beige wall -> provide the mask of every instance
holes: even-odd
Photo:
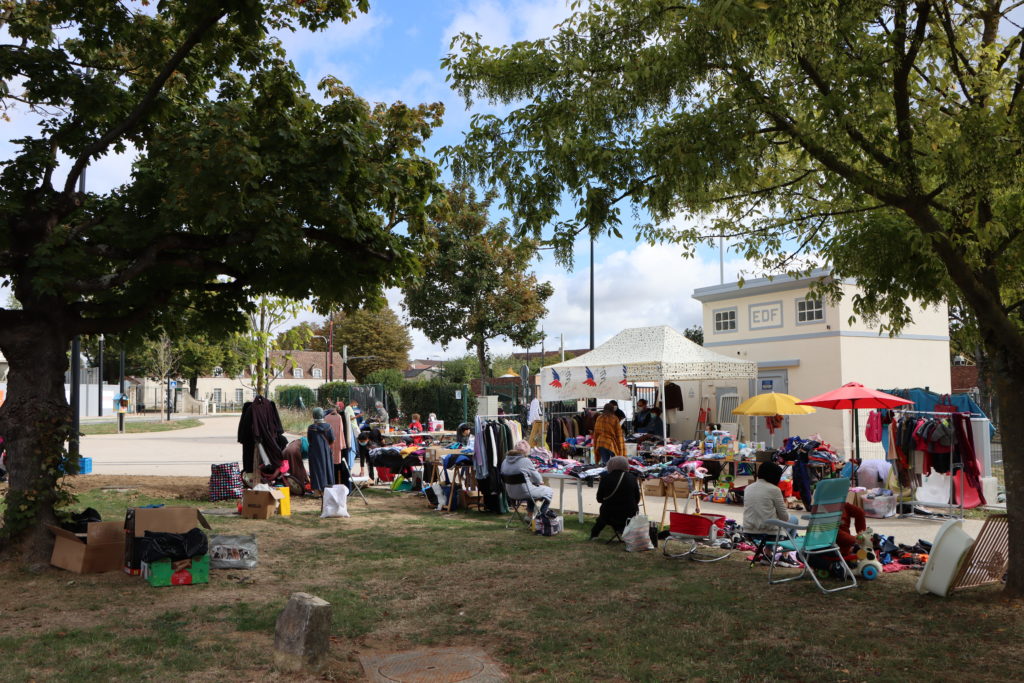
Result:
[[[848,382],[857,381],[870,388],[893,388],[928,387],[941,393],[950,391],[948,320],[946,305],[927,308],[912,305],[915,320],[895,338],[879,334],[880,321],[869,323],[859,319],[851,325],[848,320],[853,314],[852,297],[858,290],[854,284],[843,284],[844,298],[836,304],[824,303],[824,321],[797,324],[796,301],[807,295],[806,283],[791,282],[782,291],[758,292],[763,287],[780,287],[779,283],[756,283],[722,295],[722,300],[703,302],[705,346],[723,355],[740,357],[758,362],[761,374],[777,368],[788,371],[788,393],[806,398],[832,390]],[[851,412],[820,409],[813,415],[789,417],[789,433],[810,436],[817,434],[844,454],[851,450]],[[776,326],[751,329],[751,305],[761,310],[774,308],[782,314]],[[737,328],[736,332],[714,333],[715,310],[736,308]],[[882,456],[880,447],[863,441],[863,426],[869,411],[860,411],[862,456]],[[693,408],[687,405],[686,415],[679,419],[687,436],[692,435],[692,424],[697,408],[695,399]],[[704,394],[714,398],[714,385],[704,382]],[[757,418],[761,425],[761,440],[768,440],[762,418]],[[741,398],[751,395],[747,386],[740,387]],[[761,393],[756,382],[753,393]]]

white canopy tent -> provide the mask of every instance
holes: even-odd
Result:
[[[544,401],[570,400],[586,398],[631,399],[628,384],[638,382],[659,382],[662,401],[665,394],[665,381],[753,379],[758,375],[756,362],[733,358],[716,353],[696,344],[669,326],[627,328],[588,353],[541,369],[541,390]],[[662,425],[667,425],[665,416]]]

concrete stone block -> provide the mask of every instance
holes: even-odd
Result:
[[[274,654],[275,666],[279,669],[291,672],[316,672],[323,668],[326,662],[332,618],[331,605],[324,600],[306,593],[293,593],[277,620],[274,643]]]

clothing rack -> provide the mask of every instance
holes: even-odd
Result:
[[[950,461],[951,495],[956,495],[956,474],[958,470],[961,474],[961,493],[958,497],[960,505],[954,505],[948,502],[945,506],[933,504],[920,503],[921,507],[942,507],[959,511],[959,519],[963,520],[965,516],[964,501],[964,491],[967,485],[963,462],[956,447],[956,430],[951,425],[950,436]],[[911,409],[883,409],[902,416],[940,416],[951,417],[955,414],[962,414],[975,417],[976,413],[969,411],[931,411]],[[911,513],[897,513],[897,518],[910,518],[937,521],[943,521],[954,516],[945,514],[919,514],[912,511],[919,504],[915,500],[910,503]],[[904,488],[900,481],[900,500],[904,495]],[[911,490],[913,494],[916,487],[912,486]],[[902,504],[902,499],[896,505]]]

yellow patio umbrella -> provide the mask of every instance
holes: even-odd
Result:
[[[779,393],[764,393],[752,397],[737,406],[732,412],[737,415],[760,416],[789,415],[803,415],[817,412],[810,406],[796,404],[802,400],[789,394]]]
[[[788,394],[771,392],[754,396],[740,404],[732,412],[737,415],[772,417],[786,415],[802,415],[814,413],[815,409],[805,405],[798,405],[800,399]],[[774,446],[774,437],[775,427],[769,424],[769,430],[771,437],[770,441]]]

